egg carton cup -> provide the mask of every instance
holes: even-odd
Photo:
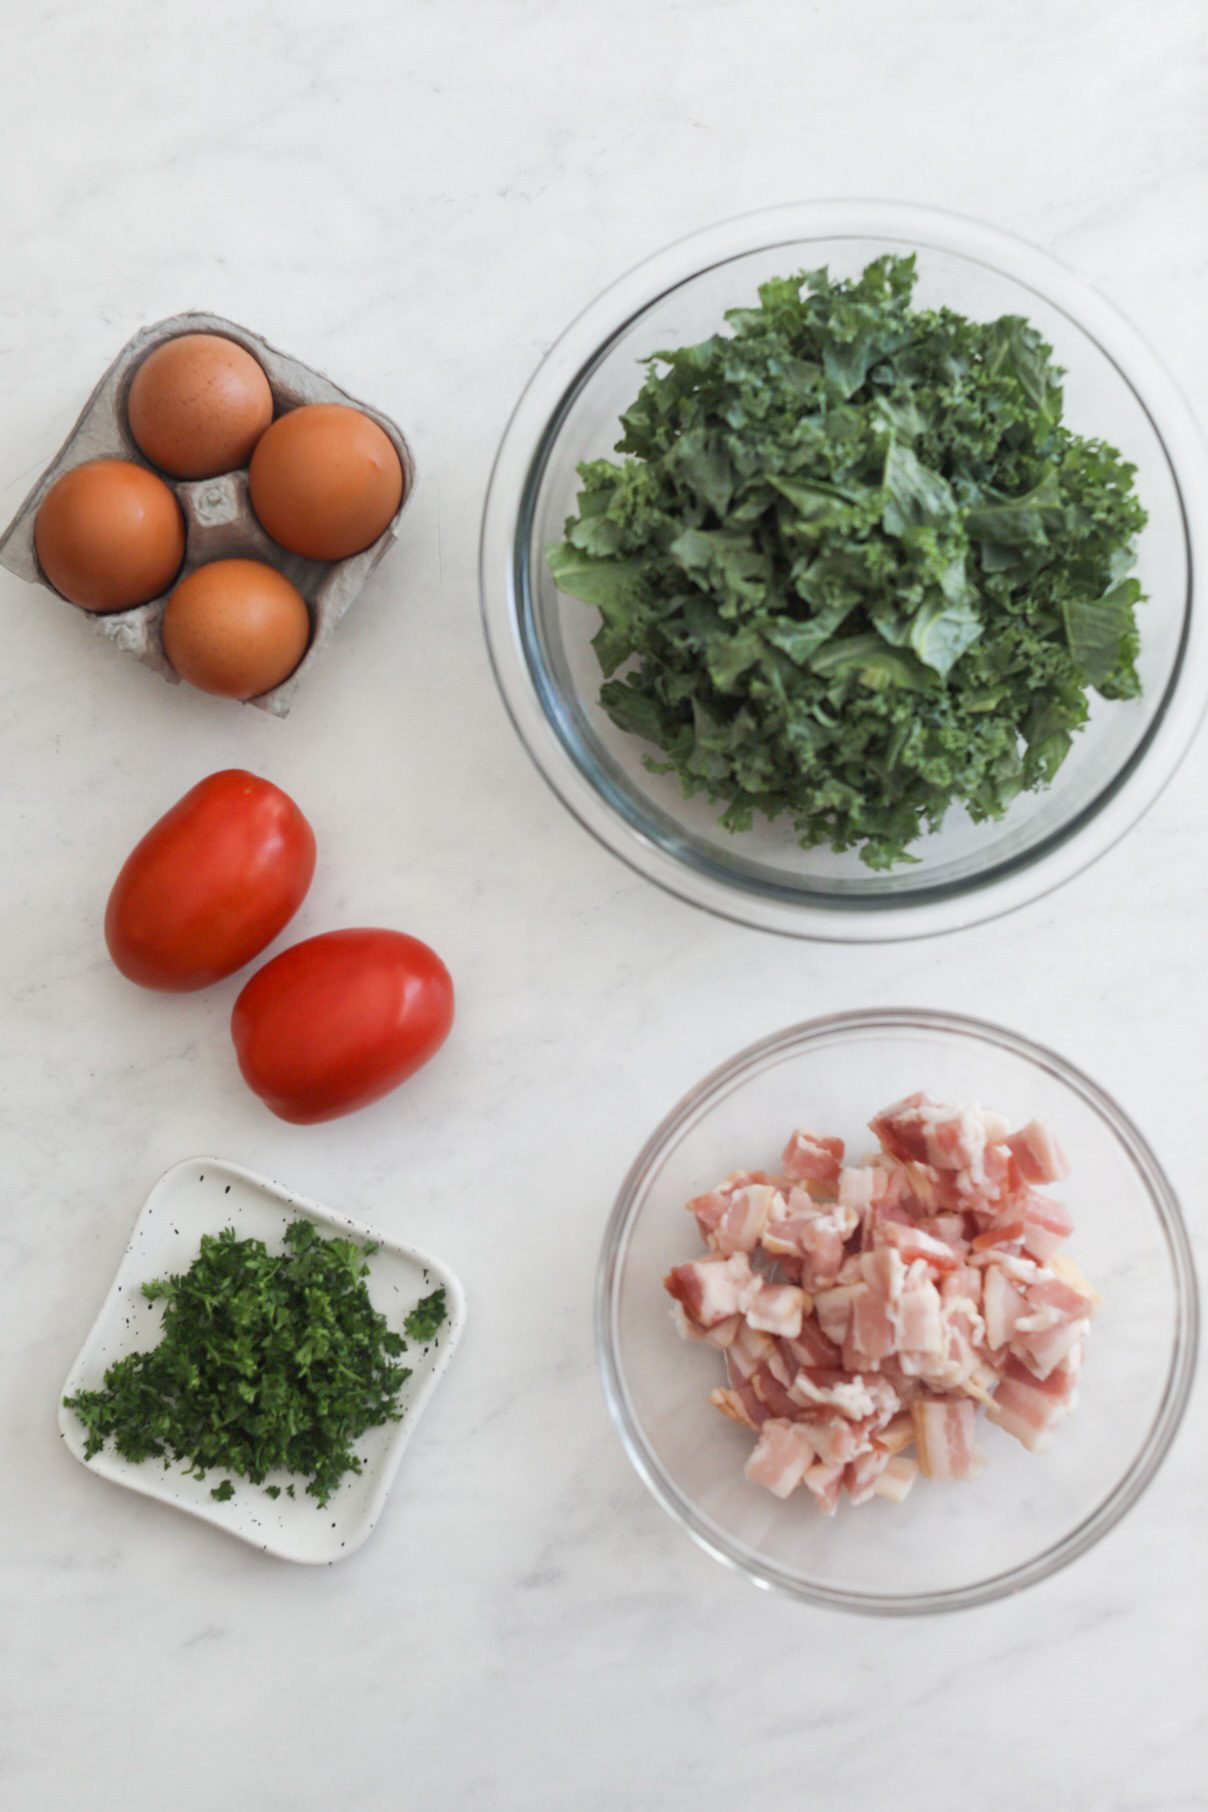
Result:
[[[282,684],[247,702],[280,718],[287,715],[296,691],[394,539],[415,482],[415,466],[407,441],[394,421],[340,389],[321,373],[280,352],[242,326],[213,314],[187,311],[145,327],[128,341],[98,383],[63,446],[33,487],[0,540],[0,565],[69,604],[48,580],[37,558],[34,519],[47,492],[63,473],[89,460],[114,457],[130,460],[157,474],[174,491],[182,508],[186,532],[185,560],[167,593],[133,608],[100,614],[70,604],[104,637],[175,685],[181,680],[164,652],[160,622],[168,596],[179,580],[197,567],[223,558],[250,558],[266,562],[291,580],[309,604],[312,634],[303,660]],[[246,468],[203,480],[179,481],[150,464],[138,448],[128,427],[127,396],[137,366],[158,345],[187,333],[216,333],[245,348],[264,369],[271,388],[275,417],[304,404],[337,403],[357,409],[377,423],[390,439],[402,464],[404,484],[400,507],[381,536],[359,554],[334,562],[312,560],[285,550],[268,536],[251,509]]]

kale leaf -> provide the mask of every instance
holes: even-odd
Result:
[[[1146,519],[1133,487],[1134,469],[1109,445],[1075,436],[1062,423],[1061,374],[1040,334],[1019,316],[976,324],[947,309],[914,309],[915,259],[884,256],[853,280],[832,282],[825,269],[764,283],[757,307],[729,311],[728,332],[650,357],[642,390],[622,418],[621,459],[583,463],[577,512],[546,556],[558,587],[597,609],[602,703],[616,725],[658,747],[646,764],[721,805],[727,829],[787,813],[801,844],[856,850],[873,869],[912,859],[908,846],[959,800],[975,820],[1000,817],[1017,793],[1049,785],[1089,713],[1088,688],[1114,700],[1139,694],[1134,543]]]

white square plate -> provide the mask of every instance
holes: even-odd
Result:
[[[377,1522],[406,1445],[460,1338],[465,1318],[465,1298],[457,1278],[431,1255],[393,1241],[241,1167],[208,1157],[181,1161],[161,1177],[143,1205],[112,1286],[60,1394],[58,1423],[69,1452],[97,1475],[182,1509],[273,1555],[304,1564],[326,1564],[345,1558],[363,1543]],[[201,1235],[232,1226],[240,1237],[255,1237],[278,1249],[287,1225],[300,1216],[312,1221],[325,1234],[377,1242],[366,1282],[372,1302],[399,1334],[405,1317],[424,1295],[441,1286],[446,1291],[447,1319],[432,1342],[422,1349],[410,1340],[404,1362],[413,1370],[401,1393],[402,1420],[370,1430],[355,1444],[363,1472],[346,1475],[324,1509],[289,1474],[274,1474],[264,1482],[283,1488],[276,1500],[246,1480],[234,1479],[235,1497],[220,1503],[210,1493],[225,1475],[213,1469],[203,1482],[190,1476],[178,1462],[129,1462],[108,1446],[85,1461],[86,1429],[61,1400],[82,1390],[101,1388],[106,1367],[129,1353],[156,1345],[163,1316],[163,1303],[151,1303],[142,1295],[142,1283],[185,1271],[199,1253]],[[297,1497],[289,1498],[284,1487],[294,1481]]]

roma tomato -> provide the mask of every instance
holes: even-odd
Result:
[[[236,769],[217,772],[196,785],[149,830],[123,865],[109,897],[104,928],[110,955],[123,976],[147,988],[182,992],[204,988],[243,967],[277,936],[302,903],[314,873],[316,849],[312,828],[292,800],[275,785],[248,772]]]
[[[234,1006],[231,1027],[239,1068],[249,1086],[279,1118],[302,1125],[324,1121],[358,1110],[394,1089],[433,1056],[451,1029],[454,1005],[452,978],[438,956],[420,940],[391,930],[353,929],[326,933],[296,944],[271,960],[246,983]]]

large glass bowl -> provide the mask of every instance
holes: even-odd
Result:
[[[1056,1054],[980,1021],[924,1011],[884,1010],[840,1015],[796,1025],[744,1051],[700,1083],[658,1126],[623,1184],[604,1239],[597,1285],[597,1347],[605,1396],[625,1449],[642,1479],[670,1515],[709,1552],[763,1584],[829,1607],[883,1614],[931,1612],[985,1603],[1043,1579],[1085,1552],[1120,1520],[1152,1479],[1176,1432],[1190,1388],[1197,1340],[1196,1284],[1185,1227],[1173,1191],[1144,1139],[1110,1097]],[[977,1442],[989,1461],[979,1478],[963,1483],[919,1480],[902,1506],[878,1500],[824,1517],[802,1491],[782,1502],[743,1476],[753,1438],[708,1404],[709,1390],[725,1382],[722,1355],[676,1334],[661,1279],[670,1267],[703,1252],[685,1203],[737,1168],[772,1168],[790,1130],[798,1123],[845,1138],[853,1158],[876,1145],[865,1123],[879,1109],[922,1087],[938,1099],[993,1107],[1018,1125],[1040,1116],[1053,1128],[1071,1160],[1072,1174],[1059,1190],[1076,1224],[1067,1248],[1104,1297],[1088,1342],[1078,1404],[1046,1454],[1034,1455],[980,1417]]]
[[[1152,802],[1182,757],[1202,712],[1208,680],[1203,612],[1192,608],[1192,572],[1208,558],[1208,479],[1198,434],[1175,385],[1138,335],[1100,296],[1049,256],[992,228],[931,210],[886,203],[829,202],[778,208],[742,217],[686,239],[630,272],[586,310],[552,349],[521,399],[504,436],[489,488],[482,535],[481,584],[487,640],[503,697],[529,753],[564,804],[612,851],[671,892],[728,917],[774,931],[845,940],[877,940],[945,931],[1012,909],[1060,883],[1108,848]],[[676,776],[651,774],[643,763],[652,746],[615,728],[597,701],[602,676],[590,644],[599,615],[556,589],[543,556],[575,508],[578,462],[613,453],[621,413],[641,387],[643,358],[662,348],[695,342],[722,328],[725,309],[754,301],[760,281],[826,264],[834,275],[851,275],[888,251],[918,254],[918,305],[945,304],[976,320],[1023,314],[1044,334],[1065,371],[1066,421],[1076,432],[1110,441],[1136,466],[1138,491],[1149,516],[1136,568],[1149,598],[1140,615],[1142,698],[1125,703],[1093,699],[1092,717],[1050,789],[1018,799],[1001,822],[975,825],[961,808],[913,847],[917,862],[876,874],[851,853],[800,849],[786,820],[734,835],[718,826],[718,808],[703,799],[684,802]]]

